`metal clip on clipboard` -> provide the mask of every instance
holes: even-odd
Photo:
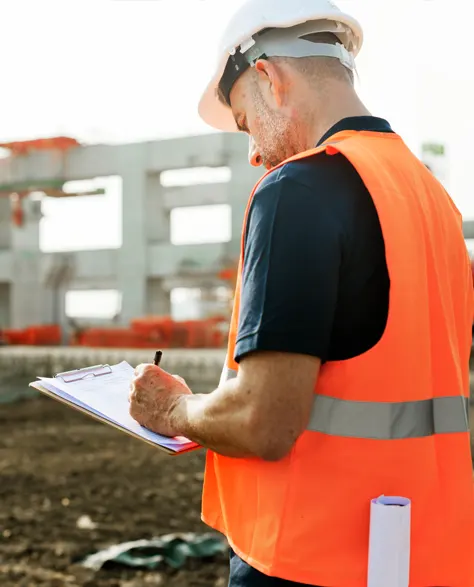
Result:
[[[112,368],[107,364],[105,365],[98,365],[70,371],[59,373],[54,376],[57,378],[61,378],[65,383],[69,383],[78,381],[83,380],[89,377],[97,377],[112,373]]]

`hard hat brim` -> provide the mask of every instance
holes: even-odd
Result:
[[[238,128],[233,116],[231,108],[221,102],[218,96],[218,86],[224,71],[229,55],[225,54],[220,62],[216,72],[203,93],[198,106],[198,113],[204,122],[215,129],[227,132],[238,132]],[[357,42],[353,57],[356,57],[362,44],[363,38],[363,31],[359,22],[351,16],[343,13],[336,14],[324,15],[327,18],[332,18],[350,27]],[[321,14],[320,18],[324,17]]]
[[[231,108],[220,101],[217,92],[218,85],[222,74],[220,70],[208,85],[199,103],[198,112],[203,121],[213,128],[227,132],[237,132],[238,130]]]

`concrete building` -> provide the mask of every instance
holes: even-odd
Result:
[[[149,314],[163,315],[170,313],[170,291],[174,288],[200,287],[211,296],[213,289],[224,284],[218,277],[219,271],[235,263],[239,253],[241,225],[249,193],[262,172],[247,165],[247,138],[238,134],[213,134],[206,136],[113,146],[97,145],[71,149],[64,154],[54,151],[38,152],[0,160],[0,184],[14,191],[16,185],[29,186],[31,190],[49,181],[67,181],[119,175],[122,179],[122,245],[121,249],[43,254],[39,247],[40,203],[30,198],[24,199],[25,221],[22,227],[13,226],[11,220],[11,203],[8,197],[0,197],[0,327],[22,328],[27,325],[51,322],[65,324],[65,292],[72,290],[119,290],[122,294],[121,312],[116,323],[126,324],[133,318]],[[232,234],[229,242],[175,246],[170,243],[170,212],[173,208],[229,204],[232,212]],[[165,170],[223,166],[229,168],[231,180],[227,183],[169,188],[162,187],[160,176]]]
[[[64,153],[53,151],[39,152],[0,160],[0,185],[12,192],[19,186],[37,189],[46,182],[63,182],[118,175],[122,178],[122,219],[123,243],[120,249],[58,253],[41,253],[39,245],[39,230],[41,215],[41,203],[31,198],[24,199],[25,223],[19,228],[11,223],[11,203],[9,197],[0,197],[0,327],[21,328],[32,324],[59,323],[66,327],[65,304],[66,292],[77,290],[117,290],[122,293],[121,311],[115,323],[125,325],[133,318],[149,314],[162,315],[170,313],[170,292],[176,288],[201,288],[201,305],[211,304],[217,287],[224,285],[218,276],[219,270],[236,265],[240,247],[241,225],[249,193],[262,171],[249,167],[247,160],[247,138],[239,134],[214,134],[206,136],[113,146],[98,145],[75,148]],[[231,207],[231,236],[228,242],[174,246],[170,241],[170,211],[182,207],[207,206],[225,203]],[[164,171],[199,167],[229,168],[231,181],[224,183],[165,188],[159,178]],[[466,224],[466,237],[474,238],[474,222]]]

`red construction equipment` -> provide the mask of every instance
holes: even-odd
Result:
[[[69,137],[59,136],[61,137],[42,138],[30,140],[0,143],[0,147],[11,151],[12,156],[27,155],[34,151],[53,150],[65,151],[70,148],[78,147],[80,144],[76,139]]]

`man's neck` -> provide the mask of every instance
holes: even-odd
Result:
[[[349,117],[368,116],[372,115],[362,102],[354,91],[350,92],[335,93],[335,100],[325,100],[315,114],[315,119],[311,125],[312,131],[308,137],[309,144],[309,148],[313,148],[327,132],[336,124],[343,119]]]

